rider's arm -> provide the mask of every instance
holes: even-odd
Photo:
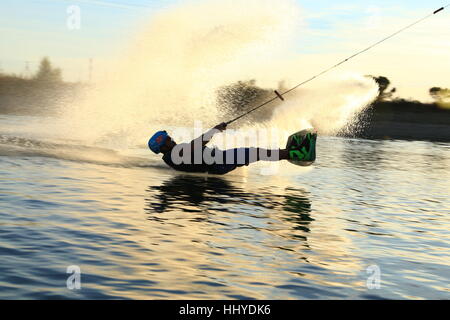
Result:
[[[202,145],[202,149],[212,138],[216,133],[223,131],[226,129],[227,125],[226,123],[221,123],[208,131],[199,137],[191,141],[192,150],[194,149],[196,145]]]

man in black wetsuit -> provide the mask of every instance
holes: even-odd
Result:
[[[279,149],[271,150],[260,148],[239,148],[227,150],[212,149],[205,146],[212,139],[213,135],[226,129],[226,123],[222,123],[202,135],[189,143],[177,144],[171,138],[166,131],[160,131],[154,134],[148,143],[149,148],[156,154],[163,153],[163,161],[172,168],[179,171],[190,172],[218,174],[225,174],[232,171],[238,167],[246,166],[250,164],[261,160],[266,161],[294,160],[301,149],[302,151],[302,161],[307,161],[314,162],[315,158],[315,144],[316,134],[311,134],[307,139],[299,140],[296,146],[289,149]]]

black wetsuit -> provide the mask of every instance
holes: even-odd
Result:
[[[239,167],[245,166],[260,160],[258,152],[259,148],[240,148],[223,151],[216,148],[212,149],[205,146],[202,150],[208,152],[214,157],[222,159],[219,163],[207,164],[202,156],[201,163],[194,163],[194,156],[191,151],[191,159],[190,163],[175,164],[172,160],[172,152],[167,152],[162,158],[165,163],[174,169],[178,171],[201,173],[221,174],[225,174]],[[183,145],[190,149],[190,144],[179,145],[181,148]],[[251,158],[252,151],[254,156]]]

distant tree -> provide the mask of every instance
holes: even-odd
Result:
[[[368,76],[372,78],[373,78],[378,85],[379,87],[379,95],[377,100],[381,101],[382,100],[387,100],[391,99],[393,95],[396,91],[396,88],[392,88],[389,92],[387,90],[391,84],[390,80],[386,77],[382,76],[374,77],[376,76]]]
[[[434,87],[429,90],[429,92],[431,96],[435,101],[435,105],[436,105],[441,108],[448,109],[450,109],[450,89],[446,88]]]
[[[450,89],[446,88],[434,87],[430,89],[429,92],[432,98],[436,100],[438,102],[443,102],[447,100],[450,100]]]
[[[47,57],[45,57],[41,60],[40,64],[39,69],[33,78],[35,80],[39,82],[48,83],[57,83],[62,82],[62,78],[61,71],[59,68],[53,68],[50,61]]]

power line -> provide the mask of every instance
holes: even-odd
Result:
[[[77,2],[81,4],[83,3],[93,5],[97,5],[101,6],[117,8],[126,9],[134,9],[151,8],[153,9],[154,7],[142,4],[126,4],[118,2],[114,2],[114,3],[98,0],[64,0],[67,2]]]

